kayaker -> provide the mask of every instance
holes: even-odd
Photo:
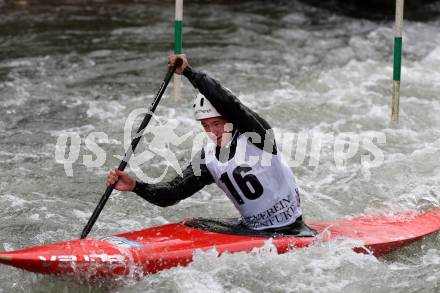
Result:
[[[168,56],[168,66],[173,66],[177,57],[183,59],[182,66],[176,69],[176,74],[183,74],[199,92],[194,103],[195,118],[200,121],[201,125],[212,141],[204,146],[200,153],[201,164],[194,159],[183,172],[183,176],[178,176],[171,181],[165,183],[151,184],[137,181],[124,172],[115,169],[110,172],[107,178],[107,184],[110,185],[117,181],[115,189],[122,191],[132,191],[153,204],[163,207],[173,205],[197,192],[207,185],[214,183],[224,191],[241,214],[243,224],[254,230],[262,230],[275,232],[298,228],[303,226],[299,192],[292,170],[288,166],[276,144],[271,126],[262,117],[239,101],[237,97],[206,73],[200,72],[190,67],[185,54]]]

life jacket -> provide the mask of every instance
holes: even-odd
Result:
[[[263,150],[252,144],[247,136],[239,133],[235,153],[227,162],[221,162],[216,156],[216,144],[211,142],[204,146],[206,166],[215,182],[226,194],[241,214],[243,223],[253,230],[261,230],[286,226],[291,224],[302,215],[298,188],[292,171],[285,161],[280,152],[272,154]]]

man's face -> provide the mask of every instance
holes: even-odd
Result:
[[[207,133],[211,140],[212,140],[219,146],[225,146],[231,139],[232,124],[230,123],[224,118],[220,116],[220,117],[207,118],[200,121],[202,126]]]

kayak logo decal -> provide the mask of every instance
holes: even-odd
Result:
[[[105,241],[110,243],[113,245],[120,247],[128,247],[141,248],[143,245],[141,243],[137,242],[121,237],[111,236],[107,236],[109,237],[104,237],[98,240],[100,240]]]
[[[76,262],[80,260],[81,259],[88,262],[93,262],[116,263],[120,263],[125,261],[125,257],[122,255],[116,255],[96,254],[93,254],[89,255],[84,255],[80,256],[72,255],[54,255],[47,258],[43,256],[38,256],[39,259],[44,262],[50,261],[51,262]]]

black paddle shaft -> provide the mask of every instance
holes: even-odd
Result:
[[[135,138],[131,141],[131,146],[120,163],[118,167],[118,171],[123,171],[127,165],[129,160],[131,156],[134,152],[140,140],[143,131],[149,123],[155,110],[159,103],[161,98],[167,87],[169,82],[175,71],[178,68],[182,65],[182,59],[178,58],[175,63],[174,67],[170,68],[166,74],[165,78],[162,83],[157,94],[137,131]],[[88,222],[83,230],[81,235],[81,239],[86,238],[96,221],[104,207],[117,183],[116,181],[115,183],[107,187],[105,192],[101,198],[98,204]]]

